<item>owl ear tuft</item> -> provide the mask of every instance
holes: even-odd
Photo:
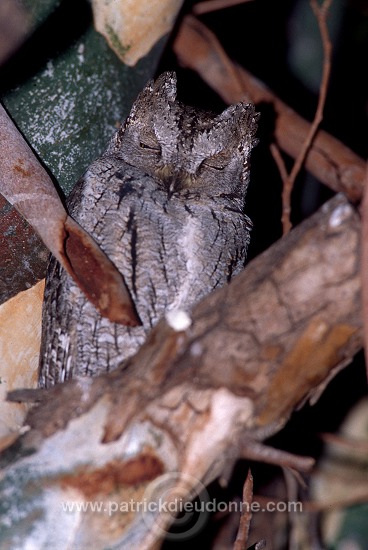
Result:
[[[153,85],[153,91],[157,96],[165,98],[167,102],[173,102],[176,100],[177,92],[177,79],[175,71],[168,71],[161,74],[156,80]]]
[[[231,121],[236,124],[244,124],[248,123],[249,126],[255,126],[260,114],[256,113],[254,105],[250,103],[239,102],[239,103],[230,106],[215,118],[215,123],[227,122]]]
[[[216,117],[215,122],[218,127],[224,126],[228,128],[229,131],[237,133],[241,141],[246,140],[251,142],[253,146],[257,144],[258,140],[252,139],[255,135],[258,125],[259,113],[256,113],[254,105],[249,103],[240,102],[240,103],[231,106],[224,110],[221,114]]]
[[[150,80],[143,89],[138,95],[132,106],[129,114],[126,120],[121,129],[123,133],[127,125],[135,122],[136,118],[139,118],[139,114],[142,110],[142,106],[148,107],[148,106],[152,101],[153,86],[154,84],[153,80]],[[138,112],[138,117],[136,116]]]
[[[219,124],[228,123],[231,119],[235,118],[237,119],[238,118],[239,106],[240,104],[233,104],[235,105],[231,105],[227,108],[221,113],[215,117],[214,122],[214,124]]]

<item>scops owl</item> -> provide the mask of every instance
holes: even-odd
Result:
[[[99,314],[70,277],[53,258],[49,264],[44,301],[40,373],[40,384],[47,387],[77,375],[95,375],[115,368],[126,358],[133,354],[144,341],[149,331],[168,310],[188,308],[215,288],[225,284],[244,266],[251,225],[244,213],[245,195],[249,180],[249,155],[256,141],[254,137],[258,118],[253,105],[241,103],[228,108],[217,116],[184,105],[176,100],[176,78],[174,73],[164,73],[154,82],[150,82],[138,96],[127,119],[111,140],[105,153],[91,165],[74,189],[69,200],[69,212],[92,236],[117,267],[124,277],[142,325],[132,328],[113,323]]]

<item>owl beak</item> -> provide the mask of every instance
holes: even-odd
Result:
[[[169,183],[168,190],[168,198],[170,199],[176,191],[177,189],[177,185],[175,180]]]
[[[167,193],[169,199],[181,188],[182,184],[182,178],[180,173],[176,172],[172,164],[166,164],[160,169],[158,173],[158,177],[164,182]]]
[[[178,173],[174,173],[168,178],[167,183],[167,190],[169,200],[177,191],[179,191],[182,186],[182,179]]]
[[[192,176],[185,171],[183,169],[182,171],[174,172],[168,177],[166,179],[166,184],[168,196],[169,200],[175,193],[177,193],[185,189],[190,188],[192,184]]]

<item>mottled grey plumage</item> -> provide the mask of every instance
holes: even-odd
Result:
[[[72,280],[55,261],[51,262],[47,278],[43,318],[43,338],[41,354],[40,383],[46,387],[76,375],[92,375],[116,368],[121,361],[135,352],[144,341],[151,328],[168,309],[187,309],[210,291],[226,282],[243,267],[250,233],[250,222],[243,212],[245,194],[249,180],[248,158],[254,143],[257,116],[252,105],[240,104],[232,106],[217,116],[184,106],[176,100],[176,79],[174,74],[166,73],[144,89],[137,99],[126,122],[112,139],[104,155],[92,164],[73,192],[69,204],[70,213],[95,239],[123,274],[142,323],[141,327],[128,328],[101,317]]]

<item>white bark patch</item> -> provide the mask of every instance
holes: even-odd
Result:
[[[334,228],[338,227],[350,216],[351,212],[351,208],[350,206],[346,204],[342,204],[337,207],[332,213],[329,220],[329,227]]]
[[[214,392],[211,400],[210,413],[204,424],[201,420],[199,430],[193,429],[193,434],[186,448],[186,462],[183,466],[183,472],[190,475],[194,475],[206,485],[221,473],[223,469],[223,462],[226,458],[226,451],[232,442],[236,440],[239,431],[244,431],[252,418],[254,406],[250,398],[238,397],[225,388],[221,388]],[[212,468],[208,468],[211,463]]]
[[[185,331],[191,326],[192,322],[191,318],[188,313],[182,310],[171,310],[166,312],[165,317],[168,324],[171,328],[177,332]]]

